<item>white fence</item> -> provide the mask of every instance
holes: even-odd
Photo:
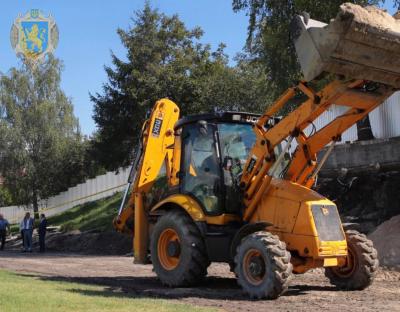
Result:
[[[129,175],[129,168],[124,169],[119,169],[118,174],[114,172],[110,172],[92,179],[90,179],[83,183],[70,188],[68,190],[46,200],[42,200],[39,205],[39,209],[44,212],[47,216],[51,216],[67,210],[77,205],[93,201],[113,195],[115,193],[123,190]],[[11,206],[9,207],[0,207],[0,211],[10,223],[18,223],[23,217],[26,211],[33,211],[24,206]]]
[[[378,107],[369,114],[373,135],[374,133],[375,138],[384,139],[400,136],[400,92],[396,92],[383,104]],[[349,109],[349,107],[333,105],[330,109],[322,114],[319,118],[315,120],[314,124],[318,130],[325,126],[335,118]],[[338,144],[347,142],[348,141],[352,142],[357,140],[357,131],[356,124],[343,133],[341,142],[338,142]],[[311,131],[311,126],[306,131]]]

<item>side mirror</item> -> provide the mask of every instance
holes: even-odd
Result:
[[[223,169],[227,171],[230,171],[231,170],[233,165],[233,161],[232,157],[226,156],[225,155],[223,162]]]
[[[204,136],[206,136],[208,132],[208,128],[207,121],[203,120],[201,120],[197,122],[199,133]]]

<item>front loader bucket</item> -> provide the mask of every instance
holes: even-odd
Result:
[[[307,18],[307,16],[297,16],[293,22],[292,34],[298,58],[305,80],[309,81],[318,77],[321,73],[326,72],[342,75],[348,78],[368,80],[387,84],[400,89],[400,21],[388,14],[384,11],[372,6],[364,8],[350,3],[341,4],[338,16],[328,24]]]

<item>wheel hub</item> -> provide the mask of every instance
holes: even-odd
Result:
[[[175,230],[171,228],[167,228],[160,234],[159,239],[157,244],[157,248],[158,258],[162,267],[166,270],[170,271],[175,269],[179,265],[181,249],[179,236]]]
[[[246,277],[252,284],[257,285],[261,283],[262,283],[266,273],[266,268],[264,259],[260,252],[257,250],[249,250],[246,254],[244,258],[243,267]]]
[[[252,257],[250,261],[249,267],[249,271],[252,276],[254,277],[261,276],[263,275],[265,271],[265,267],[263,262],[261,258],[260,260],[260,257]]]
[[[174,241],[169,241],[167,247],[167,252],[169,257],[179,257],[180,253],[180,245],[178,241],[176,240]]]

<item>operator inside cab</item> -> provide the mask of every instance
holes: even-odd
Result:
[[[199,200],[206,210],[207,212],[212,213],[218,211],[218,196],[220,180],[220,167],[215,148],[216,148],[214,140],[213,131],[209,131],[209,129],[204,129],[200,132],[190,127],[187,127],[184,136],[185,149],[184,162],[185,174],[183,186],[185,191],[192,194]]]
[[[255,136],[250,124],[238,123],[214,123],[201,121],[197,123],[186,125],[183,130],[182,136],[183,148],[183,153],[182,170],[185,174],[183,176],[183,191],[190,194],[200,202],[208,214],[214,215],[228,212],[237,213],[241,207],[240,193],[238,189],[238,184],[240,180],[241,174],[249,152],[255,141]]]

